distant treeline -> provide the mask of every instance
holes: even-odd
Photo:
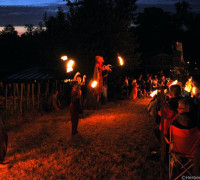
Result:
[[[65,12],[59,7],[56,16],[48,16],[45,12],[43,22],[39,22],[37,29],[30,24],[25,25],[27,30],[20,38],[12,25],[6,25],[0,33],[0,53],[1,57],[0,66],[0,78],[20,70],[25,69],[31,66],[41,66],[58,68],[61,71],[65,71],[63,63],[60,59],[61,55],[65,54],[76,60],[76,67],[75,71],[79,71],[85,74],[92,75],[95,61],[95,55],[103,56],[106,64],[117,65],[117,53],[125,58],[125,65],[121,71],[125,74],[130,74],[138,69],[148,70],[148,65],[154,63],[156,55],[164,54],[171,58],[172,52],[172,46],[174,42],[179,41],[183,43],[184,58],[194,64],[199,58],[200,26],[200,14],[195,14],[191,12],[190,5],[184,0],[175,4],[176,10],[176,14],[171,14],[159,8],[146,8],[143,13],[136,14],[134,13],[137,8],[135,4],[136,0],[115,0],[111,1],[93,0],[82,0],[74,2],[67,1],[69,12]],[[117,75],[119,72],[112,72]]]

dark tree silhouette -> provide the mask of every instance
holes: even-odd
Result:
[[[15,29],[13,25],[9,24],[7,25],[3,28],[3,29],[0,34],[3,35],[16,36],[18,35],[18,33]]]
[[[170,14],[168,12],[164,12],[162,9],[153,7],[151,8],[145,8],[143,13],[139,13],[139,14],[135,23],[137,24],[135,32],[138,38],[138,42],[139,42],[142,53],[142,56],[144,68],[147,68],[149,64],[154,65],[152,64],[157,65],[153,67],[158,67],[154,57],[161,57],[161,61],[163,59],[160,55],[164,54],[164,58],[171,55],[171,49],[173,40],[175,36],[175,30],[174,32],[175,27],[172,19]]]
[[[115,0],[111,1],[95,0],[81,0],[76,2],[66,1],[70,11],[67,15],[70,27],[70,35],[71,39],[70,44],[75,57],[84,63],[81,64],[81,69],[85,68],[85,64],[88,64],[86,71],[87,70],[91,72],[93,71],[95,61],[94,58],[96,55],[100,55],[104,57],[106,62],[116,66],[117,60],[117,53],[121,53],[126,59],[128,66],[126,67],[133,70],[138,65],[139,59],[139,55],[136,50],[137,45],[135,41],[134,37],[130,30],[131,23],[134,17],[133,13],[136,8],[135,4],[135,0]]]

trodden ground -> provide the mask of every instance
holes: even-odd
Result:
[[[160,169],[159,158],[152,158],[149,152],[146,160],[145,167],[144,165],[146,150],[151,139],[150,149],[157,145],[158,143],[154,136],[151,138],[152,127],[154,126],[154,120],[149,115],[147,111],[147,105],[151,99],[138,99],[134,102],[129,100],[110,102],[103,106],[98,110],[89,110],[85,111],[86,117],[80,120],[78,129],[80,134],[72,138],[71,133],[71,123],[68,109],[57,112],[45,114],[30,114],[23,118],[11,119],[8,128],[9,143],[8,148],[8,153],[5,162],[9,164],[8,168],[0,169],[0,179],[90,179],[139,179],[143,175],[141,179],[160,179]]]

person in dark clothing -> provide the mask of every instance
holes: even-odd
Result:
[[[74,135],[78,133],[77,129],[78,127],[79,118],[79,114],[83,114],[81,99],[81,88],[78,83],[79,82],[75,81],[73,87],[72,86],[71,97],[70,112],[71,116],[72,130],[72,135]]]
[[[181,93],[181,87],[178,85],[172,85],[170,88],[170,97],[169,101],[165,103],[164,110],[164,135],[166,136],[168,133],[169,128],[172,123],[175,119],[177,114],[178,114],[177,107],[178,109],[178,103],[180,99]],[[160,139],[161,129],[161,124],[160,122],[159,128],[155,128],[154,131],[155,134],[158,139]],[[158,114],[161,116],[161,112],[159,110]]]
[[[0,165],[4,165],[4,161],[7,151],[8,137],[3,123],[1,119],[0,120]]]
[[[195,106],[193,100],[190,98],[184,98],[186,99],[182,99],[177,103],[179,103],[178,108],[178,114],[172,124],[173,125],[181,129],[190,129],[196,127],[197,127],[197,116],[195,114],[194,110]]]
[[[197,116],[195,110],[195,105],[193,99],[189,98],[184,98],[186,99],[181,99],[179,102],[178,111],[178,115],[177,115],[175,120],[173,121],[172,125],[180,129],[183,129],[190,130],[194,128],[194,129],[198,127],[197,122]],[[200,153],[199,155],[200,148],[200,144],[198,144],[194,151],[195,151],[194,156],[194,160],[193,175],[200,175]]]
[[[151,76],[149,76],[146,82],[146,88],[147,96],[149,96],[152,90],[152,81]]]

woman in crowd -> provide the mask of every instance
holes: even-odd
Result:
[[[133,99],[134,101],[137,97],[137,94],[138,90],[137,89],[138,87],[136,79],[135,78],[132,82],[132,88],[131,93],[129,99],[132,100]]]

